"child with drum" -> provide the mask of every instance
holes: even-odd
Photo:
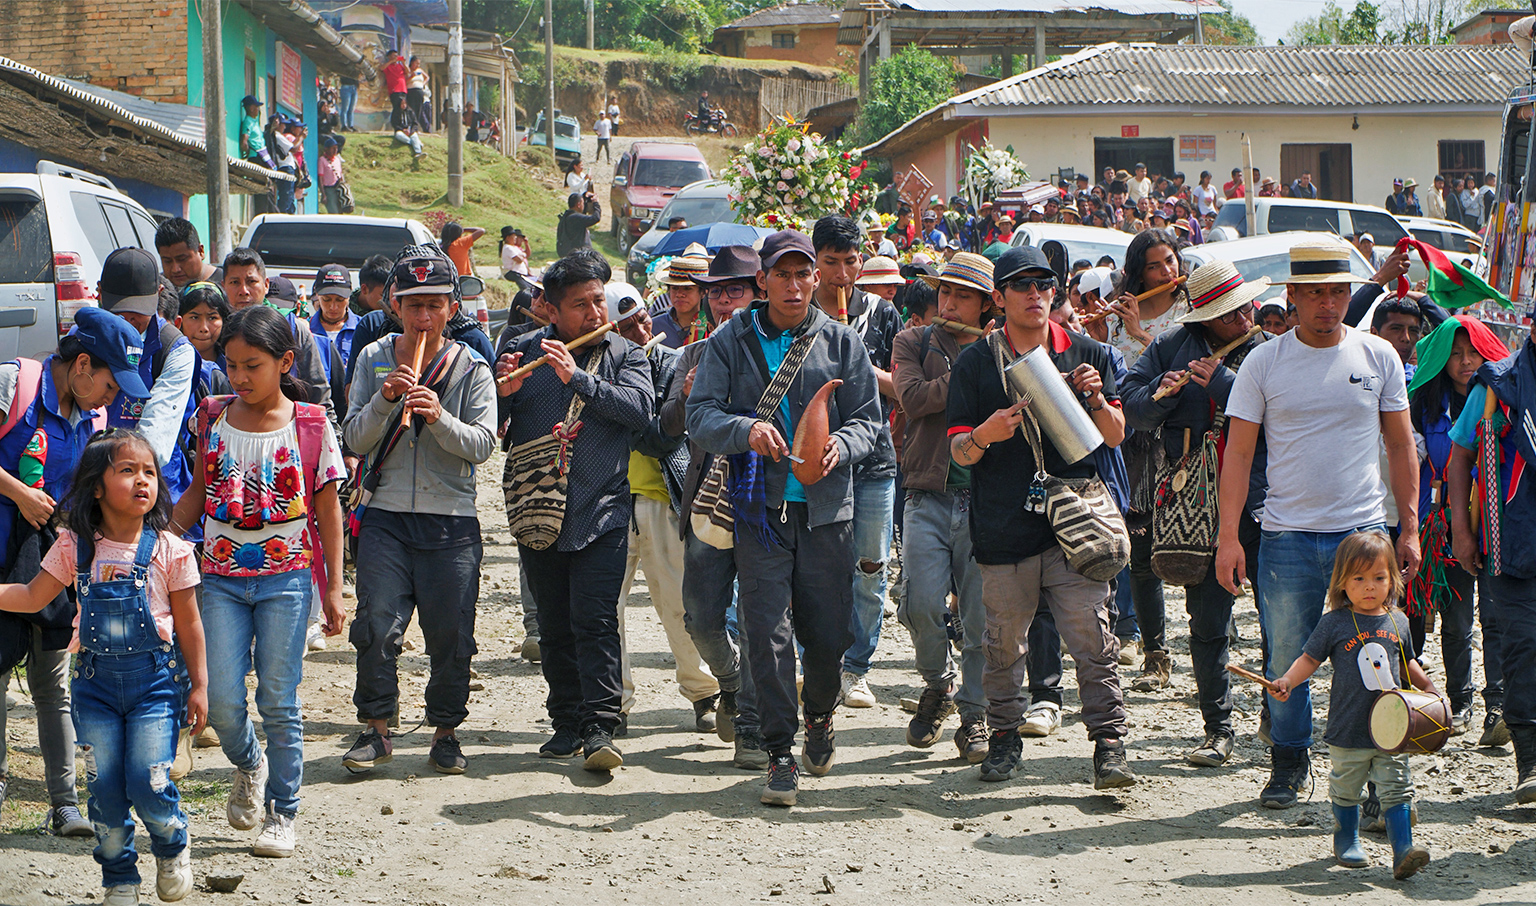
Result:
[[[1404,665],[1412,685],[1432,695],[1444,709],[1442,723],[1449,727],[1449,707],[1407,647],[1412,644],[1407,619],[1393,604],[1402,598],[1404,586],[1391,542],[1384,533],[1370,531],[1351,534],[1338,547],[1329,590],[1328,607],[1290,670],[1270,685],[1270,693],[1283,702],[1295,686],[1307,680],[1327,657],[1333,668],[1325,742],[1329,744],[1331,768],[1329,782],[1335,820],[1334,851],[1339,863],[1351,868],[1369,865],[1359,840],[1360,807],[1367,779],[1375,782],[1394,855],[1393,871],[1395,879],[1406,879],[1429,862],[1429,851],[1413,842],[1411,813],[1413,787],[1405,746],[1389,751],[1379,748],[1372,732],[1373,707],[1383,694],[1398,695]]]

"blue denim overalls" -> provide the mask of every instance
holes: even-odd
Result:
[[[151,611],[148,581],[158,533],[145,526],[130,577],[97,582],[92,580],[93,547],[77,539],[77,588],[80,611],[80,648],[74,672],[74,719],[79,742],[85,746],[90,817],[98,839],[94,856],[103,869],[103,886],[140,883],[133,840],[135,824],[128,808],[136,810],[151,836],[153,854],[162,858],[174,856],[187,846],[187,820],[179,805],[179,792],[169,776],[186,699],[185,669],[178,646],[159,637]]]

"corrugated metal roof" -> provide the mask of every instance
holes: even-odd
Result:
[[[59,79],[78,90],[92,94],[102,99],[116,104],[136,116],[158,123],[182,138],[195,143],[205,142],[204,108],[157,101],[70,79]]]
[[[1526,81],[1527,63],[1511,45],[1363,46],[1245,46],[1104,44],[952,99],[949,105],[969,105],[975,108],[1138,105],[1219,106],[1359,107],[1381,105],[1501,105],[1511,90]]]
[[[840,21],[838,14],[818,2],[803,2],[759,11],[725,25],[720,29],[735,29],[759,27],[800,27],[812,25],[834,25]]]
[[[1220,11],[1220,5],[1214,0],[886,0],[892,8],[932,13],[951,13],[969,16],[990,13],[1080,12],[1099,10],[1130,15],[1163,14],[1194,15],[1197,7],[1204,11]]]

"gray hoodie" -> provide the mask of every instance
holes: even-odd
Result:
[[[882,415],[875,375],[863,342],[852,328],[832,320],[812,305],[804,322],[790,332],[805,330],[817,337],[787,393],[792,418],[798,423],[810,398],[830,379],[845,381],[829,399],[829,427],[839,446],[839,464],[829,475],[805,489],[811,528],[853,518],[852,466],[870,454],[882,429]],[[716,454],[735,454],[749,450],[748,435],[757,419],[746,413],[756,408],[766,387],[764,360],[751,313],[766,310],[767,303],[755,303],[721,326],[707,341],[686,406],[688,435],[703,449]],[[781,506],[790,463],[787,457],[777,462],[765,458],[767,506]],[[776,408],[769,419],[790,444],[794,428],[782,424],[781,412]]]
[[[474,517],[476,513],[475,465],[487,460],[495,447],[496,389],[489,366],[465,347],[460,352],[468,367],[460,366],[458,377],[441,397],[442,414],[435,424],[425,424],[419,435],[409,431],[386,458],[370,506],[392,512]],[[384,381],[397,366],[393,333],[367,346],[358,355],[343,432],[347,448],[367,456],[381,446],[399,418],[397,403],[386,402],[381,391]]]

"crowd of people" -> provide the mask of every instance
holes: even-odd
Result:
[[[319,269],[306,313],[253,249],[235,249],[216,267],[186,220],[161,225],[157,253],[121,248],[103,266],[100,308],[84,308],[47,361],[0,364],[0,531],[10,535],[0,600],[3,666],[27,657],[56,833],[94,836],[109,905],[139,901],[133,810],[150,834],[161,899],[178,900],[191,888],[189,826],[174,789],[196,745],[219,746],[235,768],[225,815],[263,857],[293,854],[303,775],[302,658],[350,625],[359,734],[341,762],[361,774],[393,760],[403,633],[418,619],[431,668],[424,694],[432,770],[459,775],[471,767],[456,732],[467,717],[482,555],[475,474],[501,444],[506,519],[518,546],[525,658],[542,666],[552,733],[536,754],[604,773],[618,768],[635,698],[623,617],[630,584],[642,568],[697,729],[733,743],[732,764],[763,773],[762,803],[795,806],[803,771],[824,776],[837,762],[836,711],[876,704],[866,677],[880,644],[887,596],[912,639],[921,694],[904,736],[915,749],[935,747],[955,715],[954,754],[988,783],[1011,780],[1024,762],[1022,737],[1052,735],[1063,723],[1063,647],[1073,661],[1096,791],[1134,786],[1125,687],[1156,694],[1170,683],[1163,586],[1183,586],[1201,727],[1186,760],[1216,770],[1233,757],[1232,613],[1252,574],[1269,693],[1258,731],[1272,758],[1262,805],[1292,808],[1309,779],[1314,735],[1308,676],[1333,661],[1326,735],[1338,860],[1363,866],[1359,831],[1384,826],[1399,879],[1430,859],[1413,837],[1413,781],[1406,754],[1379,750],[1368,729],[1376,696],[1409,685],[1446,702],[1451,734],[1474,725],[1473,619],[1483,626],[1482,745],[1514,745],[1517,802],[1536,802],[1536,545],[1536,497],[1520,476],[1532,456],[1532,345],[1510,354],[1477,319],[1383,290],[1406,266],[1395,254],[1372,284],[1350,274],[1348,247],[1335,240],[1296,243],[1278,320],[1255,303],[1274,288],[1217,259],[1190,272],[1171,229],[1138,231],[1120,265],[1058,267],[1031,245],[922,265],[871,255],[857,222],[830,214],[810,229],[674,258],[652,305],[589,248],[575,248],[534,277],[516,231],[502,233],[504,260],[528,287],[495,343],[459,306],[460,259],[483,231],[445,228],[440,241],[369,258],[356,282],[341,264]],[[72,779],[76,741],[92,750],[90,822],[81,817]],[[1442,661],[1438,686],[1422,654],[1438,617]],[[362,563],[350,616],[342,593],[346,559]],[[245,678],[252,673],[265,742],[252,729]]]

